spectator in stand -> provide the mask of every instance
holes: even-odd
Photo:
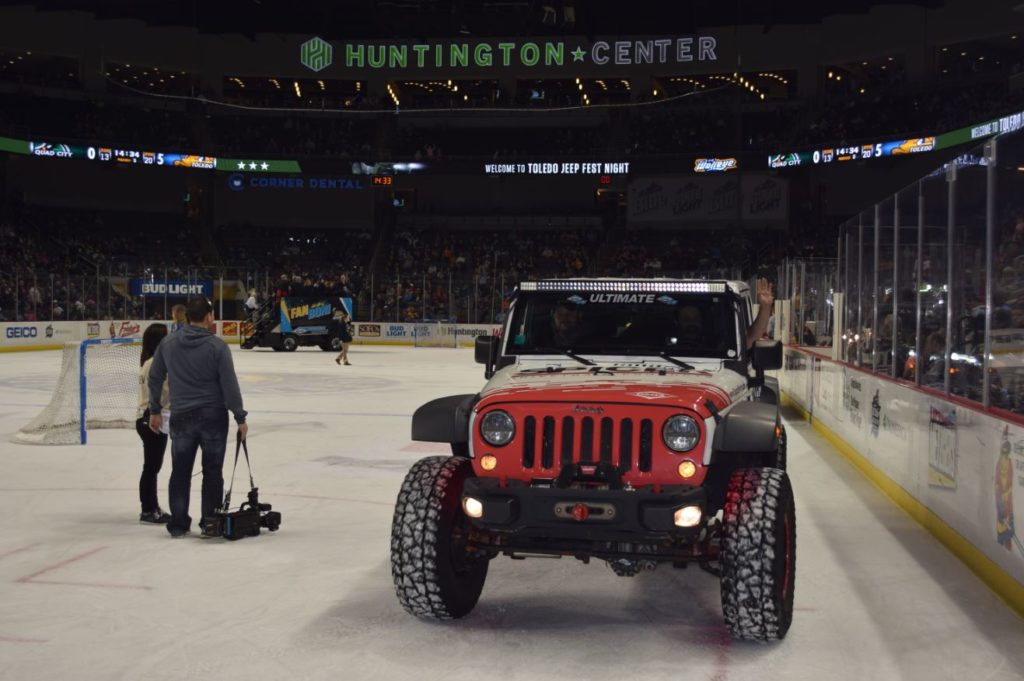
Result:
[[[184,328],[186,324],[186,309],[184,305],[176,304],[171,308],[172,322],[170,332],[174,333]]]

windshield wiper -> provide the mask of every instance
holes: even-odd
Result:
[[[586,366],[596,366],[596,362],[594,362],[586,358],[580,356],[576,354],[570,349],[567,349],[562,351],[565,355],[577,361]]]
[[[570,349],[547,347],[535,347],[531,349],[533,353],[544,353],[561,354],[569,357],[575,360],[585,366],[596,366],[596,363],[586,358],[580,356],[576,354]]]
[[[683,369],[688,370],[693,370],[696,368],[689,364],[675,358],[670,355],[666,352],[659,352],[658,356],[663,359]]]

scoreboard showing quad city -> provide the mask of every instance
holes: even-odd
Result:
[[[173,166],[212,170],[216,168],[217,158],[213,156],[141,150],[110,146],[87,146],[33,141],[28,143],[28,153],[33,156],[72,159],[84,159],[105,162],[159,166]]]
[[[810,164],[821,164],[923,153],[935,150],[937,141],[935,136],[924,137],[848,146],[828,146],[811,151],[776,154],[769,156],[768,165],[772,168],[780,168]]]

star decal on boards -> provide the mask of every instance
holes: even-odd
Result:
[[[249,169],[251,170],[255,170],[257,167],[257,165],[255,161],[253,161],[249,163]]]
[[[570,52],[572,53],[574,62],[580,62],[584,61],[585,51],[581,47],[577,46],[576,50]]]
[[[266,170],[269,168],[269,164],[266,162],[262,162],[260,166],[261,170]]]
[[[245,170],[246,165],[244,161],[239,161],[238,165],[238,169],[241,170]]]

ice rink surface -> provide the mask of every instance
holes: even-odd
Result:
[[[795,489],[798,525],[796,613],[786,640],[770,645],[731,642],[722,623],[717,578],[698,570],[666,567],[631,578],[616,577],[602,561],[495,558],[479,605],[465,620],[443,624],[419,621],[403,612],[393,592],[388,560],[393,501],[407,468],[420,457],[445,452],[445,447],[409,441],[411,414],[423,401],[449,394],[476,392],[484,381],[470,350],[355,347],[350,368],[334,365],[332,354],[306,349],[292,354],[236,350],[234,355],[250,422],[250,446],[261,497],[284,514],[281,531],[235,542],[170,537],[162,527],[139,524],[137,483],[142,463],[142,446],[134,431],[94,431],[88,446],[36,447],[11,444],[8,437],[46,405],[59,372],[60,352],[0,354],[0,447],[4,471],[0,485],[0,679],[250,680],[359,679],[563,679],[852,680],[1024,680],[1024,622],[956,559],[850,466],[803,422],[789,418],[789,469]],[[160,479],[160,501],[166,509],[169,450]],[[246,478],[236,478],[235,500],[245,497]],[[193,510],[198,506],[199,477],[193,479]]]

